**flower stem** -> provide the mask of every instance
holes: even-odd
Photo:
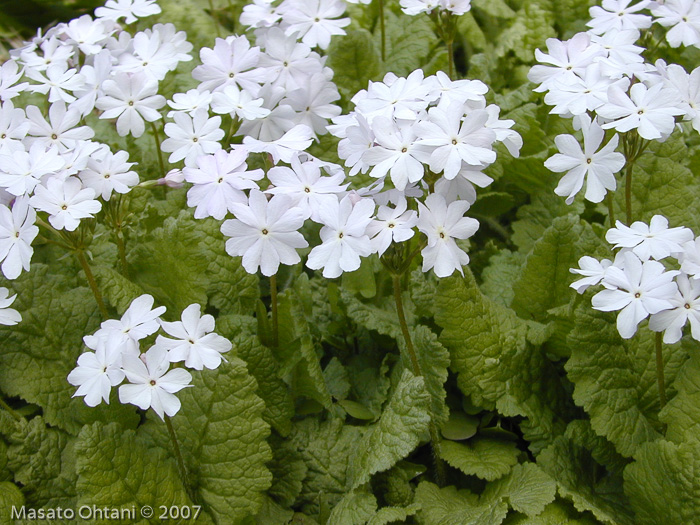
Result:
[[[272,343],[275,348],[278,346],[278,309],[277,286],[277,275],[273,274],[270,278],[271,305],[272,317]]]
[[[656,358],[657,378],[661,409],[663,408],[667,401],[665,389],[664,371],[664,367],[662,349],[662,333],[658,331],[655,335]]]
[[[161,144],[159,134],[155,122],[151,122],[151,126],[153,131],[158,157],[159,165],[160,167],[161,177],[164,177],[166,173],[165,168],[164,162],[161,149]]]
[[[102,315],[105,320],[109,318],[109,316],[100,291],[97,285],[96,281],[88,263],[87,259],[83,250],[76,250],[75,253],[79,261],[84,272]]]
[[[380,27],[381,37],[381,55],[382,61],[386,61],[386,32],[385,28],[384,7],[384,0],[378,0],[379,14]]]
[[[629,162],[627,168],[625,178],[625,192],[626,214],[626,218],[627,226],[630,226],[632,222],[632,209],[631,196],[632,178],[633,162]]]
[[[182,456],[180,447],[170,418],[167,414],[163,416],[171,441],[175,455],[181,480],[191,500],[194,502],[195,498],[190,485],[187,470]]]
[[[413,374],[417,377],[423,377],[423,375],[417,355],[411,338],[404,311],[401,290],[400,275],[394,274],[393,279],[394,298],[395,300],[399,322],[411,365]],[[435,468],[435,475],[437,484],[441,486],[444,484],[445,476],[445,467],[441,457],[441,442],[437,427],[431,410],[429,408],[430,416],[429,430]]]
[[[448,60],[448,73],[451,80],[455,78],[454,58],[453,43],[452,39],[448,39],[446,43],[447,48]]]
[[[0,407],[7,411],[15,420],[20,421],[24,418],[20,415],[13,409],[0,397]]]
[[[614,207],[613,194],[612,192],[608,192],[606,200],[608,209],[609,216],[610,228],[614,228],[616,223],[615,218]]]

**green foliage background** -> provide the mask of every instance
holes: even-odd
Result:
[[[182,410],[173,420],[190,475],[186,485],[180,477],[164,427],[158,418],[119,404],[115,391],[109,405],[88,409],[65,379],[83,348],[81,338],[99,327],[99,314],[78,264],[50,244],[37,245],[31,271],[9,284],[24,322],[0,331],[0,392],[20,417],[0,408],[0,520],[12,505],[32,507],[202,505],[199,523],[464,524],[688,524],[700,517],[700,359],[696,343],[685,340],[664,350],[670,402],[659,410],[652,337],[645,331],[625,342],[615,330],[615,316],[590,309],[590,291],[582,299],[568,286],[580,256],[611,256],[604,238],[607,210],[579,198],[570,207],[552,192],[558,179],[542,165],[554,151],[554,136],[571,131],[567,122],[552,115],[526,79],[535,51],[549,37],[567,38],[584,28],[591,2],[583,0],[473,0],[473,9],[459,20],[456,62],[459,76],[484,80],[490,87],[489,97],[525,138],[521,158],[513,159],[503,150],[488,173],[496,180],[470,211],[482,224],[470,247],[472,262],[462,276],[440,280],[415,268],[404,280],[407,316],[425,376],[415,377],[401,355],[402,339],[391,294],[391,279],[376,260],[368,259],[359,270],[332,282],[296,266],[281,273],[279,348],[269,349],[268,282],[249,275],[227,254],[215,220],[196,220],[185,204],[185,188],[164,193],[135,190],[128,204],[133,213],[126,235],[130,278],[119,273],[114,238],[98,224],[90,249],[98,282],[114,315],[122,314],[132,299],[148,292],[169,309],[164,318],[174,321],[185,306],[197,301],[217,318],[217,331],[235,344],[224,366],[194,376],[194,387],[181,392]],[[401,15],[397,1],[388,1],[386,59],[382,61],[377,6],[348,5],[353,21],[347,36],[335,38],[327,54],[347,111],[353,94],[390,71],[403,76],[420,67],[428,74],[447,69],[447,56],[427,17]],[[648,220],[658,212],[700,234],[698,138],[687,131],[651,148],[639,161],[633,194],[636,219]],[[214,37],[238,32],[242,0],[162,1],[163,14],[138,22],[138,29],[167,21],[186,31],[196,48],[213,45]],[[7,40],[33,34],[35,26],[72,18],[95,4],[37,1],[0,3],[0,31]],[[158,177],[152,140],[121,139],[105,121],[93,121],[100,140],[131,152],[143,180]],[[446,478],[438,479],[427,433],[431,416],[441,429]],[[162,83],[165,96],[192,86],[191,64]],[[325,135],[311,152],[337,163],[336,140]],[[667,57],[690,68],[699,61],[696,49]]]

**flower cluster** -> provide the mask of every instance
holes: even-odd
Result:
[[[544,164],[554,172],[566,172],[555,191],[570,203],[585,184],[585,199],[597,203],[603,200],[607,192],[616,190],[615,174],[627,163],[633,162],[644,147],[643,141],[665,141],[674,130],[677,117],[690,122],[700,132],[700,118],[698,114],[700,69],[688,74],[681,66],[658,60],[654,65],[645,61],[645,48],[638,44],[642,31],[650,29],[653,22],[668,28],[666,39],[671,46],[687,45],[700,46],[700,13],[695,2],[670,0],[662,3],[646,0],[630,5],[630,0],[603,0],[602,7],[596,6],[590,9],[589,31],[580,33],[565,41],[552,38],[547,40],[548,53],[537,50],[535,55],[540,64],[533,66],[527,78],[538,85],[534,91],[545,92],[545,103],[552,106],[551,113],[574,119],[574,128],[582,132],[584,143],[583,150],[574,135],[559,135],[555,141],[560,152]],[[626,159],[615,151],[621,140],[616,133],[601,149],[606,129],[626,134],[622,137]]]
[[[592,297],[593,308],[603,311],[620,311],[617,320],[617,328],[623,338],[628,339],[634,335],[640,322],[648,317],[650,330],[664,333],[663,342],[674,343],[681,339],[684,326],[690,321],[692,338],[700,341],[700,238],[696,238],[691,230],[685,227],[668,228],[668,219],[660,215],[655,215],[648,224],[638,221],[627,227],[618,221],[616,227],[607,231],[606,238],[618,251],[613,261],[606,259],[599,261],[589,256],[582,257],[579,262],[580,269],[571,269],[572,273],[583,275],[583,279],[575,282],[570,286],[582,294],[589,286],[602,285],[604,289]],[[675,259],[678,270],[670,270],[661,262],[670,258]]]
[[[181,404],[175,393],[190,385],[192,375],[182,368],[170,368],[173,363],[184,362],[185,367],[197,370],[217,368],[224,359],[221,354],[230,351],[233,345],[228,340],[213,332],[215,327],[214,318],[209,314],[202,315],[200,304],[192,304],[182,312],[181,321],[173,322],[163,321],[160,317],[166,310],[164,306],[153,308],[154,300],[150,295],[142,295],[134,300],[119,320],[106,320],[93,335],[84,337],[85,345],[91,350],[81,354],[77,361],[78,365],[68,376],[69,383],[79,388],[73,396],[83,396],[86,405],[93,407],[104,401],[108,404],[112,387],[120,385],[126,377],[128,382],[119,386],[119,400],[123,403],[131,403],[144,410],[151,408],[162,418],[166,415],[172,416],[179,411]],[[171,337],[158,335],[153,346],[141,354],[140,344],[142,340],[156,333],[160,329]]]

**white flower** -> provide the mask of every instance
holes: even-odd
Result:
[[[206,109],[197,109],[191,117],[186,113],[176,113],[173,117],[176,123],[167,123],[164,129],[169,138],[165,139],[160,148],[166,152],[171,152],[169,162],[173,163],[184,159],[186,166],[192,167],[196,166],[196,159],[201,155],[213,153],[222,148],[219,142],[226,134],[220,129],[221,117],[215,117],[209,118]]]
[[[248,136],[244,138],[243,143],[250,151],[258,153],[265,152],[270,154],[273,158],[273,162],[276,164],[281,160],[285,162],[290,163],[293,157],[310,146],[313,141],[313,130],[306,125],[300,124],[295,126],[286,132],[278,139],[268,142],[258,140]]]
[[[328,49],[332,35],[342,35],[346,34],[342,28],[350,24],[350,18],[337,19],[345,10],[345,3],[340,0],[288,0],[278,9],[284,21],[289,24],[284,33],[289,36],[297,33],[302,42],[310,47],[318,46],[322,49]]]
[[[114,154],[108,151],[102,158],[91,157],[88,161],[86,169],[79,172],[78,176],[86,187],[91,188],[105,200],[109,200],[113,191],[122,194],[129,192],[131,188],[139,183],[139,178],[136,172],[130,170],[134,163],[127,162],[128,158],[128,152],[124,151],[120,151]]]
[[[29,205],[27,196],[16,199],[11,211],[5,205],[0,205],[0,260],[3,260],[2,267],[2,272],[7,279],[14,279],[18,277],[22,270],[29,271],[31,258],[33,253],[32,242],[39,232],[39,228],[34,224],[36,220],[36,211]]]
[[[168,357],[171,362],[185,361],[185,367],[201,370],[205,367],[212,370],[219,366],[223,358],[221,354],[232,349],[232,343],[225,338],[213,332],[215,325],[214,317],[208,314],[201,315],[201,306],[197,304],[190,304],[182,313],[181,322],[169,322],[161,321],[161,326],[165,332],[176,339],[172,339],[159,335],[156,341],[156,345],[169,351]]]
[[[651,316],[649,322],[650,329],[656,331],[665,331],[663,341],[668,344],[678,342],[682,336],[682,330],[686,323],[690,321],[692,338],[700,341],[700,280],[689,280],[687,275],[681,273],[677,278],[678,291],[675,296],[670,299],[672,309],[662,311]]]
[[[686,46],[696,45],[700,44],[700,3],[694,0],[666,0],[663,2],[655,2],[652,12],[656,18],[655,22],[665,27],[672,27],[666,34],[666,39],[672,47],[678,47],[682,44]]]
[[[13,303],[17,296],[16,294],[10,297],[9,297],[9,290],[4,287],[0,287],[0,324],[5,325],[15,325],[22,321],[22,316],[14,309],[8,307]]]
[[[72,397],[83,396],[86,404],[91,407],[97,406],[103,399],[108,405],[111,388],[122,382],[124,378],[124,373],[121,369],[122,363],[122,355],[117,345],[112,341],[100,341],[95,352],[86,352],[80,355],[77,361],[78,366],[71,371],[66,378],[71,385],[79,387]]]
[[[95,11],[95,16],[115,21],[124,16],[126,24],[132,24],[140,17],[145,17],[160,13],[162,9],[156,4],[156,0],[107,0],[105,7],[98,7]]]
[[[173,417],[179,410],[182,402],[173,394],[188,386],[192,379],[191,374],[180,367],[169,371],[170,363],[168,352],[165,348],[154,346],[145,353],[145,363],[138,357],[131,355],[124,355],[122,368],[126,377],[131,383],[119,386],[119,396],[120,402],[133,404],[144,410],[151,408],[164,420],[164,414]]]
[[[102,206],[99,201],[94,200],[95,192],[92,188],[83,188],[81,183],[76,177],[69,177],[64,181],[54,178],[48,180],[45,187],[40,185],[36,187],[34,196],[30,198],[30,203],[34,208],[49,213],[49,221],[54,228],[74,231],[78,226],[82,218],[91,218],[96,213],[100,211]]]
[[[308,243],[297,230],[303,225],[306,215],[301,209],[293,206],[292,198],[282,195],[274,196],[268,201],[265,195],[257,189],[252,189],[247,204],[235,203],[230,206],[237,219],[226,220],[221,227],[222,234],[231,238],[226,241],[226,251],[232,256],[242,256],[242,264],[248,273],[254,274],[260,269],[264,276],[271,276],[277,273],[280,264],[292,265],[301,261],[296,249],[308,247]]]
[[[103,322],[99,330],[92,335],[84,337],[84,342],[89,348],[96,350],[101,340],[113,340],[118,342],[121,353],[138,356],[140,354],[139,341],[157,331],[160,325],[159,318],[167,309],[163,306],[153,309],[154,298],[148,294],[144,294],[133,300],[130,306],[124,313],[120,320],[111,319]]]
[[[222,114],[229,114],[244,120],[252,120],[264,118],[270,114],[270,110],[261,106],[265,101],[261,98],[254,99],[248,91],[239,89],[235,86],[228,85],[224,88],[223,92],[214,93],[212,99],[212,109],[215,113]]]
[[[679,255],[679,262],[681,262],[681,270],[685,273],[692,276],[696,279],[700,279],[700,237],[682,244],[683,251]]]
[[[615,248],[629,248],[643,261],[652,258],[658,260],[664,259],[670,255],[679,253],[684,251],[682,245],[693,240],[693,233],[690,229],[683,227],[668,228],[668,220],[660,215],[654,215],[648,225],[640,221],[636,221],[629,227],[616,220],[616,228],[609,229],[606,235],[606,240],[612,244],[615,244]]]
[[[437,277],[447,277],[457,270],[463,275],[462,266],[468,264],[469,256],[457,246],[455,239],[467,239],[475,233],[479,225],[478,221],[472,218],[464,217],[464,213],[469,209],[470,205],[465,201],[455,201],[447,205],[444,197],[439,194],[431,194],[426,199],[424,204],[418,203],[419,210],[418,229],[428,237],[428,245],[422,250],[423,262],[422,271],[426,272],[433,268]]]
[[[0,187],[4,188],[10,193],[16,196],[27,195],[31,194],[44,176],[56,174],[65,166],[65,162],[59,155],[57,148],[53,147],[46,148],[43,143],[35,142],[30,148],[28,153],[24,149],[5,154],[0,154]]]
[[[584,140],[584,147],[583,152],[576,137],[569,135],[559,135],[555,138],[555,142],[560,152],[546,160],[544,166],[555,172],[567,172],[560,181],[555,191],[556,195],[565,196],[567,204],[571,204],[575,196],[581,189],[585,180],[586,184],[585,198],[592,202],[601,202],[604,198],[607,190],[614,191],[616,187],[615,173],[621,170],[625,163],[624,154],[613,151],[618,147],[619,135],[614,135],[607,145],[597,151],[604,139],[605,133],[599,124],[584,114],[581,118],[581,128]]]
[[[652,2],[649,0],[643,0],[630,6],[631,0],[603,0],[602,7],[594,6],[588,10],[592,19],[586,25],[591,28],[591,32],[597,34],[602,34],[612,30],[645,29],[651,27],[651,16],[640,14],[635,14],[639,11],[648,7]]]
[[[373,251],[377,252],[379,256],[382,256],[392,242],[403,242],[413,237],[414,233],[413,229],[416,225],[418,221],[417,213],[413,210],[407,210],[407,202],[405,198],[401,198],[395,208],[391,208],[387,206],[380,206],[377,213],[377,219],[372,221],[367,228],[367,233],[371,238]]]
[[[91,139],[95,134],[93,129],[87,126],[74,127],[80,122],[82,117],[78,109],[69,109],[61,102],[56,102],[49,107],[49,123],[45,120],[40,110],[35,106],[27,106],[26,113],[31,125],[29,132],[30,137],[26,139],[29,144],[42,143],[46,149],[54,145],[62,152],[75,148],[79,141]]]
[[[223,91],[227,86],[237,86],[250,92],[253,96],[257,96],[260,89],[260,85],[267,80],[267,72],[258,66],[260,55],[259,46],[251,47],[248,39],[244,36],[230,36],[225,39],[217,38],[213,49],[207,48],[201,48],[200,53],[202,65],[195,67],[192,73],[193,78],[201,82],[198,88],[201,91],[207,90],[211,92]]]
[[[579,265],[580,269],[570,269],[571,273],[579,274],[585,277],[574,282],[570,286],[580,294],[584,293],[587,288],[599,284],[605,276],[606,270],[612,265],[612,261],[605,259],[601,261],[589,256],[584,256],[579,259]]]
[[[319,211],[320,218],[324,226],[320,232],[322,244],[313,248],[308,258],[307,266],[312,269],[318,269],[323,268],[323,276],[327,278],[334,278],[340,276],[343,271],[350,272],[359,269],[361,262],[360,257],[368,257],[372,252],[371,242],[366,232],[367,226],[371,223],[375,205],[371,199],[361,198],[354,206],[350,195],[346,195],[340,202],[336,201],[323,202]]]
[[[171,119],[176,112],[183,112],[192,113],[198,109],[201,108],[208,110],[212,102],[212,94],[208,91],[200,91],[196,89],[191,89],[184,93],[174,93],[172,101],[168,101],[167,104],[174,109],[167,114]],[[218,113],[228,113],[226,112],[221,112],[215,111]]]
[[[184,168],[183,173],[186,181],[193,184],[187,194],[187,205],[195,208],[194,217],[200,219],[210,216],[222,221],[228,211],[233,211],[232,204],[237,203],[246,203],[247,199],[243,190],[257,188],[255,181],[262,179],[264,175],[263,171],[259,169],[246,171],[247,166],[246,161],[249,152],[244,148],[239,148],[229,153],[221,150],[212,155],[204,155],[197,158],[197,168]]]
[[[596,294],[592,299],[593,308],[603,311],[612,311],[621,310],[617,318],[617,328],[622,338],[629,339],[635,334],[639,323],[651,314],[655,314],[673,307],[671,300],[677,292],[677,286],[673,279],[680,272],[676,271],[666,271],[661,263],[651,260],[643,262],[632,252],[624,252],[623,257],[624,269],[619,268],[615,265],[609,267],[602,282],[607,289]]]

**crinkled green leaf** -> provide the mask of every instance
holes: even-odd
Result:
[[[329,393],[335,398],[339,400],[343,400],[347,397],[351,387],[347,371],[340,361],[335,357],[333,357],[326,366],[323,372],[324,377]]]
[[[421,506],[418,516],[420,523],[427,525],[499,525],[505,518],[508,512],[508,505],[501,500],[481,502],[479,496],[466,490],[459,490],[452,486],[441,488],[432,483],[424,481],[417,486],[415,498],[415,502]]]
[[[588,449],[595,460],[600,464],[604,466],[611,472],[616,475],[620,475],[625,467],[631,460],[620,455],[611,442],[595,433],[588,419],[571,421],[567,427],[565,436],[571,440],[575,445]]]
[[[206,306],[210,297],[212,304],[224,313],[240,314],[253,312],[258,296],[257,277],[249,274],[242,268],[239,258],[233,258],[225,252],[225,242],[218,222],[210,218],[202,220],[194,219],[190,209],[180,210],[179,216],[165,218],[162,227],[157,228],[139,240],[138,244],[132,251],[134,281],[172,311],[179,312],[194,302]]]
[[[394,360],[393,354],[388,354],[380,361],[364,355],[354,356],[348,364],[348,373],[351,384],[351,396],[358,402],[370,410],[377,418],[381,413],[381,409],[387,398],[391,384],[389,375],[390,365]]]
[[[515,510],[532,517],[536,516],[543,512],[546,506],[554,501],[556,494],[556,484],[553,479],[534,463],[516,464],[508,475],[494,483],[488,485],[481,499],[504,500]]]
[[[75,504],[76,492],[75,457],[73,452],[74,438],[59,429],[47,427],[43,417],[36,417],[28,421],[24,419],[16,423],[14,432],[10,434],[8,440],[10,444],[7,450],[7,466],[13,473],[15,481],[22,484],[28,504],[38,508],[56,506],[66,507]]]
[[[622,491],[622,480],[617,476],[601,476],[601,469],[586,449],[575,444],[564,436],[558,436],[548,448],[541,452],[537,458],[537,464],[557,482],[559,494],[563,497],[569,499],[579,512],[590,511],[601,522],[613,525],[631,525],[635,523],[628,501]]]
[[[700,357],[696,351],[690,351],[690,358],[683,364],[673,385],[677,393],[660,412],[660,419],[668,425],[665,436],[668,440],[678,444],[689,442],[700,443]]]
[[[133,411],[118,403],[109,406],[102,404],[93,408],[86,406],[82,398],[72,398],[77,388],[68,383],[67,376],[76,365],[77,359],[84,349],[82,338],[96,330],[101,320],[94,297],[88,287],[75,287],[75,283],[62,276],[49,273],[47,266],[33,262],[31,271],[23,274],[10,285],[13,292],[18,294],[13,307],[22,313],[23,320],[19,325],[0,328],[0,384],[7,395],[19,397],[42,407],[43,416],[47,423],[76,435],[84,424],[98,420],[119,420],[126,426],[135,425],[136,421]]]
[[[654,345],[654,337],[650,331],[643,329],[631,340],[622,340],[617,331],[613,314],[594,311],[585,303],[576,310],[576,326],[567,339],[572,354],[565,366],[569,378],[575,385],[573,397],[577,404],[583,407],[590,416],[592,426],[597,434],[604,436],[614,444],[620,454],[626,457],[632,456],[639,445],[658,438],[660,427],[657,417],[659,408]],[[668,359],[665,366],[667,382],[673,379],[684,356],[679,350],[669,347],[666,354]]]
[[[11,512],[13,508],[18,510],[25,505],[25,499],[23,493],[14,483],[7,481],[0,481],[0,519],[7,519],[9,524],[10,520]]]
[[[414,516],[421,507],[415,503],[404,508],[396,507],[384,507],[378,510],[376,514],[369,520],[368,525],[385,525],[396,522],[401,523],[406,523],[409,516]]]
[[[283,507],[267,496],[263,502],[261,509],[254,520],[250,519],[250,523],[254,523],[257,525],[288,525],[294,517],[294,512]]]
[[[553,27],[555,16],[551,0],[529,0],[523,4],[523,8],[518,13],[513,24],[501,34],[501,38],[497,45],[496,53],[500,56],[512,51],[517,58],[525,62],[531,62],[534,54],[534,48],[542,47],[547,37],[555,37],[556,33]]]
[[[432,47],[436,45],[438,41],[427,16],[415,16],[395,15],[389,10],[385,10],[386,42],[386,59],[384,63],[384,70],[394,72],[397,76],[404,77],[424,65]],[[376,49],[381,49],[381,32],[377,30],[374,35],[374,44]]]
[[[383,335],[386,335],[398,340],[403,337],[399,323],[395,307],[390,307],[389,305],[393,306],[393,300],[390,304],[388,301],[386,307],[379,307],[372,304],[366,304],[356,298],[351,294],[344,291],[341,292],[343,302],[346,308],[347,316],[360,326],[369,330],[374,330]],[[407,305],[404,297],[404,305],[406,312],[408,325],[412,325],[414,320],[411,306]]]
[[[635,524],[644,525],[663,523],[694,523],[700,515],[700,445],[696,442],[675,444],[665,440],[657,440],[641,447],[635,454],[635,461],[626,468],[624,473],[625,489],[636,515]]]
[[[353,490],[349,492],[336,504],[331,513],[328,523],[340,523],[350,525],[364,525],[376,514],[377,506],[377,501],[374,495],[368,492],[361,490]]]
[[[404,507],[408,506],[413,502],[415,489],[413,480],[426,471],[426,466],[413,463],[404,460],[399,462],[389,470],[378,474],[374,478],[372,482],[372,486],[381,493],[385,502],[390,505],[396,507]]]
[[[301,454],[308,469],[300,497],[302,511],[311,514],[317,514],[319,509],[319,499],[323,493],[328,499],[328,503],[332,506],[349,490],[348,473],[350,457],[357,453],[358,442],[366,430],[362,427],[346,425],[342,419],[333,417],[322,422],[315,418],[308,418],[298,422],[293,427],[290,438]]]
[[[98,507],[139,509],[147,504],[156,510],[161,505],[192,505],[178,474],[177,468],[172,452],[154,445],[149,439],[140,437],[132,430],[126,430],[116,423],[105,424],[97,422],[83,427],[76,442],[78,506],[87,505],[94,505]],[[137,523],[158,523],[157,514],[150,520],[141,520]]]
[[[513,466],[517,464],[519,452],[514,442],[487,438],[476,437],[464,443],[460,443],[452,441],[443,441],[441,445],[441,456],[447,463],[468,475],[473,475],[488,481],[492,481],[501,477],[508,473]]]
[[[379,50],[374,43],[371,33],[362,30],[349,31],[344,37],[334,37],[327,51],[328,59],[327,65],[335,71],[334,80],[339,90],[345,97],[350,98],[358,91],[367,88],[368,81],[377,79],[381,74],[380,64],[381,60]]]
[[[194,387],[185,389],[177,394],[182,403],[182,410],[172,418],[172,423],[183,450],[183,455],[190,472],[191,482],[216,522],[236,521],[258,513],[264,498],[263,493],[270,487],[272,476],[265,464],[272,459],[271,449],[266,440],[270,432],[269,425],[261,418],[266,405],[256,394],[257,382],[249,373],[244,362],[231,355],[226,363],[222,363],[216,370],[192,371]],[[161,433],[161,442],[166,446],[164,427],[158,418],[149,423],[151,433]]]
[[[291,507],[301,493],[304,480],[307,474],[308,470],[302,455],[291,442],[283,439],[272,440],[273,461],[268,465],[273,476],[272,485],[269,490],[269,494],[284,507]]]
[[[388,469],[412,452],[427,432],[430,421],[429,409],[430,401],[423,378],[414,376],[408,371],[404,369],[399,383],[379,421],[371,427],[358,444],[356,453],[352,459],[352,488],[356,488],[370,480],[372,474]]]
[[[95,265],[92,270],[98,285],[99,289],[103,295],[105,300],[114,307],[119,315],[122,315],[128,308],[134,299],[145,293],[141,287],[131,281],[109,266],[101,265]]]
[[[515,17],[516,15],[515,11],[503,0],[475,0],[472,4],[474,9],[482,11],[494,17],[507,19]]]
[[[442,434],[445,439],[459,441],[468,439],[472,437],[477,433],[480,422],[479,418],[454,410],[450,411],[450,412],[448,421],[442,426],[441,431]]]
[[[568,285],[575,279],[569,269],[578,267],[578,261],[583,254],[593,256],[604,251],[609,252],[609,246],[599,239],[589,224],[573,214],[554,219],[540,239],[535,242],[518,279],[513,286],[514,297],[511,306],[521,318],[536,320],[542,322],[549,320],[548,310],[569,302],[574,291]]]
[[[417,267],[410,275],[410,285],[409,287],[411,300],[415,306],[416,316],[430,317],[434,317],[434,299],[438,283],[438,279],[433,272],[423,272]]]
[[[291,428],[291,419],[294,413],[293,401],[288,387],[280,377],[280,366],[269,348],[262,345],[255,333],[257,325],[254,318],[246,316],[223,316],[216,319],[216,332],[230,340],[233,345],[232,353],[244,360],[250,373],[257,381],[259,395],[265,403],[265,409],[263,413],[263,419],[271,425],[281,435],[286,436]]]
[[[519,276],[526,257],[520,252],[512,252],[508,250],[504,250],[489,259],[489,264],[483,271],[481,276],[483,281],[481,289],[484,294],[493,300],[505,306],[510,306],[513,300],[515,294],[513,286]]]
[[[584,514],[580,513],[574,508],[572,504],[564,500],[557,500],[546,507],[543,512],[534,517],[529,517],[522,514],[511,514],[503,525],[598,525],[600,522],[596,520],[588,513]]]

